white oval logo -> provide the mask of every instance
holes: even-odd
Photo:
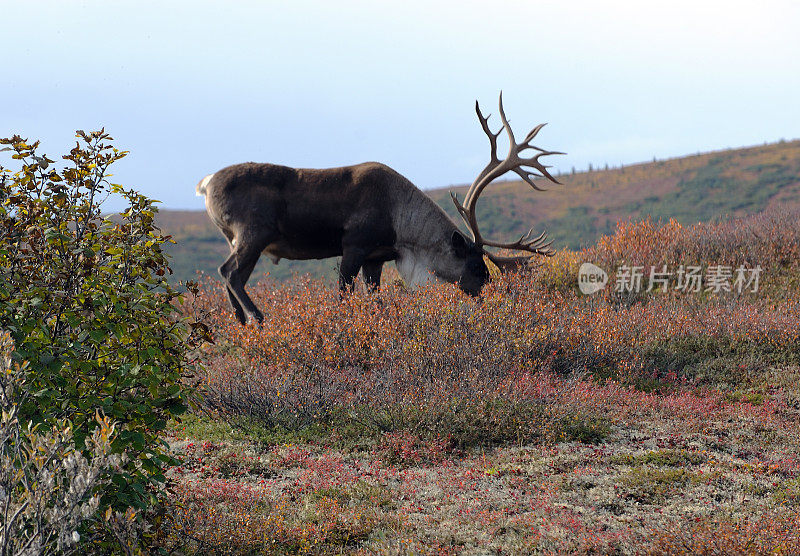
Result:
[[[586,295],[590,295],[599,291],[605,287],[608,281],[608,275],[603,269],[591,263],[586,262],[581,265],[579,269],[578,280],[578,285],[581,292]]]

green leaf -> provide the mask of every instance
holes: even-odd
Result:
[[[101,342],[105,340],[107,336],[106,335],[106,334],[99,330],[93,330],[89,331],[89,336],[96,342]]]

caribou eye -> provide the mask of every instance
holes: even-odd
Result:
[[[481,270],[481,264],[477,261],[473,260],[469,260],[466,265],[468,270],[472,272],[479,273]]]
[[[454,231],[451,240],[451,244],[457,257],[460,258],[466,258],[469,247],[466,239],[458,231]]]

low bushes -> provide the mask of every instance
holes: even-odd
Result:
[[[269,316],[263,327],[239,325],[231,319],[220,291],[208,284],[194,303],[211,312],[217,345],[206,348],[202,382],[205,402],[214,409],[255,417],[272,426],[296,428],[322,422],[341,430],[354,427],[364,433],[407,431],[429,438],[448,433],[454,446],[524,443],[566,438],[600,439],[607,423],[559,393],[542,391],[543,376],[551,372],[562,377],[612,380],[648,391],[686,385],[733,389],[739,375],[756,365],[795,364],[800,358],[800,298],[787,296],[779,301],[749,296],[696,297],[665,294],[624,307],[611,298],[592,298],[540,288],[528,274],[501,277],[486,288],[480,304],[448,286],[435,286],[413,293],[388,285],[378,295],[356,292],[341,300],[334,290],[307,279],[285,284],[264,282],[250,287],[257,302]],[[576,415],[598,434],[568,425]]]
[[[27,364],[12,363],[12,342],[6,333],[0,337],[0,508],[4,508],[0,524],[0,555],[37,554],[71,551],[81,539],[82,522],[93,516],[100,504],[100,496],[95,493],[96,487],[109,484],[109,471],[120,471],[121,457],[111,454],[115,428],[107,417],[96,416],[97,426],[85,442],[86,458],[83,453],[85,447],[75,447],[72,425],[68,420],[57,421],[51,430],[40,431],[40,426],[20,421],[19,406],[27,401],[30,395],[26,390]]]
[[[794,508],[772,508],[774,498],[793,504],[796,457],[797,362],[800,355],[800,298],[796,291],[775,289],[797,278],[795,266],[771,266],[781,280],[754,294],[651,292],[627,298],[610,292],[586,298],[576,291],[574,276],[585,253],[562,252],[534,272],[501,276],[487,286],[479,303],[446,284],[410,292],[393,283],[375,295],[360,291],[340,297],[336,290],[309,279],[251,284],[248,289],[267,317],[262,326],[240,326],[231,315],[219,284],[206,282],[186,310],[204,314],[215,341],[202,347],[201,397],[214,414],[246,428],[253,443],[246,452],[225,438],[242,435],[240,427],[219,438],[220,447],[208,446],[202,481],[188,468],[178,500],[191,501],[179,523],[197,534],[196,546],[224,546],[218,530],[230,536],[240,552],[273,550],[323,552],[408,546],[410,550],[456,552],[481,549],[525,553],[712,552],[715,533],[734,551],[793,549]],[[353,493],[361,481],[388,492],[388,513],[382,501],[366,506]],[[320,503],[348,521],[355,511],[371,515],[367,529],[350,528],[317,510]],[[274,535],[241,536],[243,524],[275,519]],[[194,423],[179,434],[208,433],[209,425]],[[776,523],[762,533],[755,524],[775,515]],[[732,508],[729,500],[736,500],[730,519],[708,517]],[[286,513],[285,496],[293,497],[293,511]],[[297,481],[307,481],[308,491],[297,493]],[[251,494],[271,505],[250,505]],[[751,489],[762,493],[739,504]],[[651,252],[640,264],[658,260]]]

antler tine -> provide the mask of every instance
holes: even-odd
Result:
[[[490,114],[484,117],[480,109],[478,101],[476,99],[475,108],[482,127],[489,139],[491,148],[490,159],[490,164],[499,162],[497,155],[497,139],[502,131],[502,129],[495,133],[492,132],[488,125],[488,119],[492,116]]]
[[[522,145],[524,145],[524,148],[533,148],[539,150],[544,150],[528,144],[533,140],[542,128],[548,124],[546,123],[541,123],[531,130],[526,137]]]
[[[509,243],[505,243],[489,240],[485,240],[483,244],[486,246],[498,247],[503,249],[528,251],[533,253],[543,249],[546,250],[552,245],[553,241],[548,241],[547,233],[543,232],[536,237],[531,239],[530,237],[534,229],[530,229],[527,233],[522,236],[515,242]]]
[[[528,172],[520,168],[515,168],[512,170],[520,176],[520,177],[534,189],[538,191],[546,191],[546,189],[541,188],[533,181],[532,177],[545,177],[532,172]]]
[[[466,194],[463,207],[468,207],[473,197],[477,197],[485,186],[484,179],[490,172],[498,167],[502,163],[497,155],[497,139],[502,132],[502,128],[496,132],[492,132],[488,125],[488,121],[492,114],[490,114],[484,117],[480,109],[477,99],[475,105],[477,114],[483,130],[489,139],[490,145],[490,160],[471,185]]]
[[[529,158],[519,158],[519,164],[510,169],[516,173],[527,183],[537,191],[546,191],[537,185],[533,180],[534,177],[545,178],[557,184],[562,185],[557,179],[548,172],[550,166],[539,163],[539,158],[550,155],[565,154],[557,151],[548,151],[533,146],[529,146],[525,148],[531,148],[541,151],[534,156]],[[539,174],[524,169],[525,166],[532,168],[540,173]]]
[[[450,195],[457,209],[459,214],[464,222],[469,228],[470,222],[465,209],[458,199],[457,194],[454,192],[450,191]]]
[[[455,194],[451,191],[451,197],[458,211],[471,233],[476,244],[482,244],[482,239],[477,224],[474,208],[474,202],[487,184],[498,176],[495,176],[487,180],[487,176],[495,170],[502,164],[497,155],[497,140],[502,131],[492,132],[487,123],[492,114],[484,116],[480,108],[479,103],[476,99],[475,108],[480,124],[490,143],[490,160],[471,185],[466,193],[464,203],[460,203]]]
[[[550,250],[535,253],[531,255],[517,256],[502,256],[486,253],[486,255],[501,271],[514,270],[528,265],[536,254],[549,257],[554,255],[556,251]]]
[[[556,253],[552,248],[553,240],[547,241],[547,237],[546,232],[543,232],[533,240],[526,241],[527,236],[531,235],[532,229],[528,233],[513,244],[502,244],[495,242],[486,242],[485,244],[509,250],[524,250],[529,252],[529,255],[507,256],[503,256],[485,252],[488,258],[497,266],[503,270],[518,268],[525,265],[531,261],[533,257],[537,255],[544,256],[552,256]]]
[[[509,155],[507,159],[515,156],[519,149],[519,145],[516,144],[516,140],[510,125],[505,115],[503,104],[502,95],[502,90],[499,96],[499,110],[500,116],[503,126],[507,133],[509,140]]]

